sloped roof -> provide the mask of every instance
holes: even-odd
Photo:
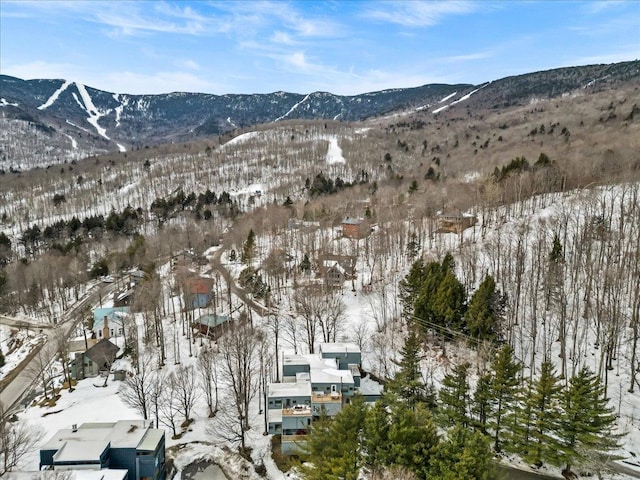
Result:
[[[108,367],[114,360],[119,349],[120,348],[107,339],[102,339],[84,353],[84,355],[102,367]]]
[[[195,322],[197,324],[204,325],[213,328],[217,326],[221,325],[229,321],[231,317],[224,315],[219,315],[211,314],[209,315],[204,315],[199,317]]]
[[[185,292],[192,294],[210,294],[213,287],[213,279],[209,278],[201,277],[190,277],[185,280]]]

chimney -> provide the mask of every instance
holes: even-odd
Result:
[[[109,339],[110,335],[109,336],[109,331],[108,316],[104,316],[103,331],[103,338],[105,339]]]

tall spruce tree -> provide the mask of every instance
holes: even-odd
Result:
[[[435,455],[432,459],[428,478],[440,480],[492,480],[496,478],[493,456],[490,446],[490,440],[479,432],[470,430],[458,425],[447,432],[447,439],[440,442]]]
[[[457,278],[452,270],[447,270],[438,287],[433,303],[433,310],[435,323],[442,327],[444,331],[459,331],[463,329],[462,320],[466,307],[466,293],[463,285]]]
[[[304,464],[301,468],[301,472],[305,480],[356,480],[364,461],[364,456],[362,450],[362,433],[364,429],[366,413],[366,406],[362,397],[355,397],[353,402],[347,406],[332,419],[325,418],[314,422],[307,439],[304,455],[311,464]]]
[[[410,408],[414,408],[419,403],[426,403],[430,405],[434,404],[434,395],[432,389],[425,384],[420,367],[421,353],[420,339],[415,328],[411,328],[403,346],[400,352],[402,358],[398,363],[399,369],[394,378],[388,385],[388,390],[396,395],[401,399],[405,401]]]
[[[542,465],[545,461],[554,465],[559,465],[560,444],[557,434],[560,424],[561,413],[560,402],[563,386],[553,364],[549,361],[545,361],[541,366],[540,374],[529,391],[526,403],[530,411],[531,416],[529,436],[526,450],[522,453],[525,460],[538,466]]]
[[[561,443],[560,454],[558,460],[566,464],[566,470],[570,471],[572,465],[579,465],[592,462],[594,457],[598,457],[608,451],[618,447],[619,436],[613,433],[616,420],[613,408],[608,406],[607,400],[604,396],[604,387],[599,379],[586,365],[575,375],[571,379],[561,398],[562,416],[558,431],[558,437]]]
[[[469,409],[470,405],[470,388],[468,380],[468,375],[469,363],[464,363],[455,367],[453,372],[446,374],[442,382],[442,386],[439,392],[439,401],[437,418],[440,424],[445,427],[460,425],[464,427],[468,427],[470,423]]]
[[[483,433],[487,433],[487,424],[492,413],[491,390],[492,378],[492,374],[489,372],[479,377],[473,397],[471,411],[475,428]]]
[[[366,458],[366,464],[371,467],[376,467],[390,464],[388,460],[389,432],[390,421],[389,414],[389,405],[388,396],[384,396],[380,399],[368,410],[365,421],[364,431]]]
[[[388,435],[388,465],[400,465],[412,471],[420,478],[428,478],[427,476],[431,461],[439,442],[438,431],[425,404],[419,404],[412,408],[404,402],[399,402],[391,406],[391,418]]]
[[[493,373],[493,377],[489,387],[491,408],[491,413],[488,424],[492,431],[494,442],[494,448],[497,452],[501,452],[501,445],[503,437],[504,419],[507,413],[511,411],[515,403],[518,390],[519,380],[519,374],[521,370],[521,364],[515,360],[513,348],[507,344],[500,349],[492,366]]]
[[[255,234],[253,230],[254,229],[250,229],[246,240],[243,244],[242,252],[241,257],[241,262],[244,264],[249,265],[253,259],[255,252]]]
[[[470,336],[482,340],[488,340],[492,341],[499,337],[500,331],[500,326],[505,306],[505,300],[503,295],[496,289],[496,285],[492,276],[487,275],[472,297],[465,315],[465,323]]]
[[[404,313],[406,317],[411,317],[414,313],[415,303],[425,276],[425,265],[421,258],[412,263],[409,273],[399,282],[400,298],[403,307]]]

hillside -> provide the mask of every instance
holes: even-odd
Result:
[[[337,120],[345,122],[358,121],[395,113],[423,111],[435,114],[448,109],[467,115],[486,109],[499,109],[527,105],[533,102],[583,92],[598,92],[636,83],[640,77],[640,63],[636,61],[616,64],[565,68],[510,77],[475,86],[466,84],[454,85],[432,84],[414,88],[394,89],[351,96],[339,96],[326,92],[303,94],[282,92],[250,95],[215,95],[195,93],[172,93],[161,95],[131,95],[101,91],[70,80],[24,80],[4,75],[0,77],[0,147],[0,170],[22,170],[56,164],[110,151],[129,151],[165,143],[182,142],[196,138],[204,138],[265,123],[289,120]]]
[[[637,397],[638,279],[640,148],[640,89],[635,62],[552,71],[562,82],[540,86],[546,73],[512,78],[445,94],[443,90],[428,108],[421,102],[356,122],[286,118],[218,135],[84,157],[0,175],[0,307],[10,314],[50,322],[57,319],[103,277],[141,268],[146,274],[136,298],[135,347],[152,355],[168,372],[195,364],[205,341],[195,342],[180,287],[185,277],[196,272],[209,277],[216,288],[216,300],[201,313],[229,314],[235,321],[248,316],[261,336],[260,352],[271,361],[285,349],[307,353],[327,332],[305,312],[305,301],[316,297],[342,307],[331,328],[335,338],[363,346],[365,369],[386,380],[396,375],[398,355],[412,320],[424,330],[422,374],[437,389],[445,375],[464,362],[472,363],[471,385],[492,363],[494,348],[503,343],[513,345],[523,381],[536,379],[543,359],[552,359],[565,382],[583,366],[593,369],[606,386],[606,395],[617,416],[616,432],[628,433],[617,452],[632,463],[639,453]],[[472,340],[469,327],[461,318],[446,342],[433,333],[440,330],[401,303],[401,283],[417,259],[440,262],[449,251],[467,305],[485,277],[490,274],[506,297],[495,345]],[[97,100],[102,94],[62,80],[45,86],[30,111],[48,112],[68,93],[69,114],[79,114],[95,130],[119,142]],[[316,288],[324,281],[321,266],[327,255],[355,257],[356,274],[334,292]],[[260,404],[255,396],[251,404],[251,430],[247,433],[256,466],[265,461],[274,472],[259,414]],[[33,143],[11,143],[13,149],[48,146],[49,125],[31,117],[20,122],[37,132],[37,142],[16,128],[11,135]],[[205,416],[204,394],[194,412],[195,426],[181,431],[185,442],[202,441],[209,425],[222,420]],[[441,232],[438,213],[475,215],[476,224],[458,234]],[[365,218],[369,227],[359,241],[343,237],[343,218]],[[14,98],[5,100],[0,110],[13,130],[17,124],[6,116]],[[221,380],[221,402],[233,407],[225,382]],[[66,393],[60,404],[72,408],[74,392]],[[549,259],[558,242],[561,254],[551,268]],[[30,408],[26,416],[35,421],[44,412]],[[90,384],[78,389],[95,401]],[[120,405],[112,414],[132,413]],[[118,396],[112,383],[108,395]],[[238,446],[237,438],[224,444]]]

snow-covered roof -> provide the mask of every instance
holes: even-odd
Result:
[[[319,384],[317,383],[325,384],[338,383],[347,384],[353,384],[354,382],[353,376],[349,370],[340,370],[333,368],[327,368],[320,370],[311,370],[311,384]]]
[[[321,343],[319,346],[319,350],[323,353],[360,353],[360,347],[353,343]]]
[[[271,383],[268,387],[268,397],[282,397],[289,396],[287,397],[311,396],[311,384],[306,381],[298,381],[300,382],[284,383]]]
[[[309,365],[310,363],[308,359],[303,355],[297,355],[285,354],[283,358],[283,365]]]
[[[70,462],[94,462],[99,463],[101,455],[109,448],[109,442],[105,440],[81,440],[70,440],[64,442],[54,455],[53,459],[55,463]]]
[[[147,432],[149,423],[142,420],[122,420],[117,422],[107,422],[85,423],[76,429],[61,429],[46,443],[40,448],[44,450],[58,450],[57,454],[64,454],[65,459],[70,456],[68,460],[95,459],[95,450],[100,442],[103,446],[110,444],[112,448],[137,448]],[[59,452],[62,445],[64,452]],[[55,461],[62,461],[55,457]],[[81,458],[70,458],[81,456]]]
[[[159,429],[147,429],[145,434],[143,438],[137,446],[137,450],[144,451],[154,451],[160,441],[164,435],[164,431]]]
[[[383,393],[383,385],[372,380],[370,376],[362,378],[360,382],[360,386],[357,390],[363,395],[379,395]]]

